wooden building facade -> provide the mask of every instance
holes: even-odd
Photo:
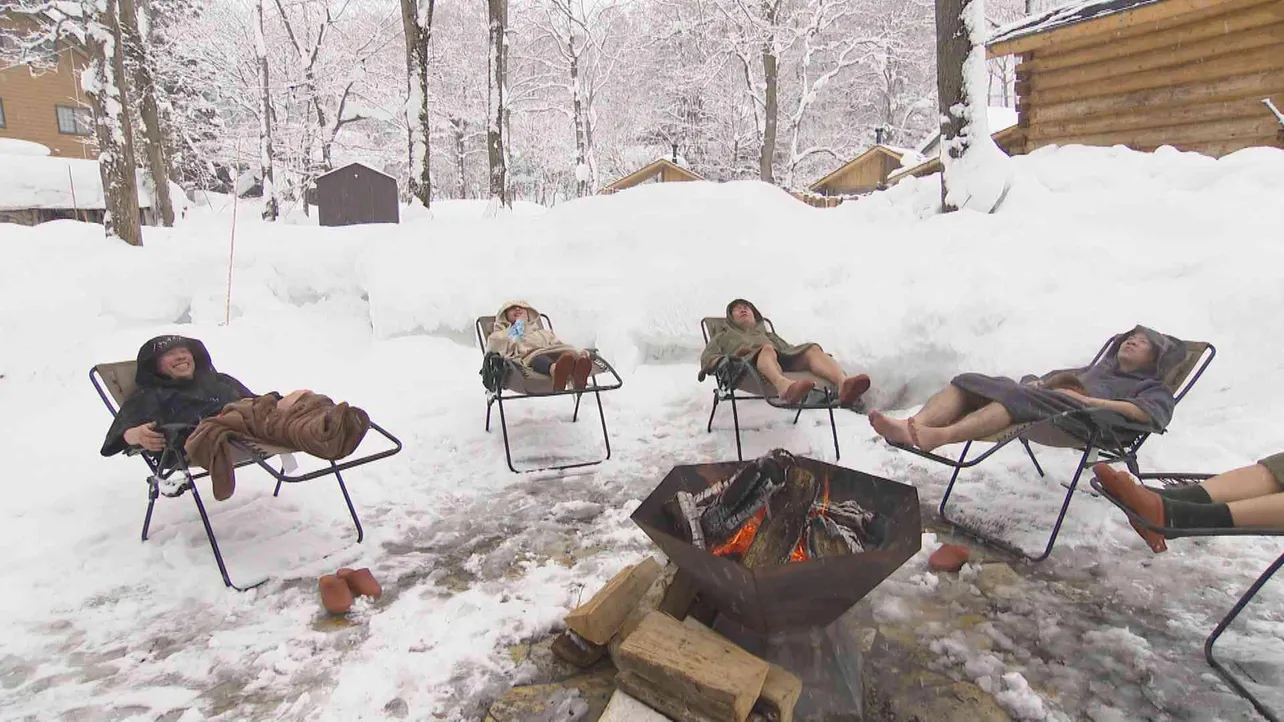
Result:
[[[1284,0],[1100,0],[1050,11],[1000,30],[987,44],[990,57],[1016,55],[1019,139],[1008,151],[1021,154],[1050,144],[1124,145],[1148,152],[1165,145],[1218,157],[1252,145],[1284,147],[1284,125],[1263,101],[1267,98],[1284,109]]]
[[[876,144],[808,187],[810,193],[822,196],[850,196],[863,194],[886,188],[890,175],[901,167],[903,158],[909,151],[880,144]]]
[[[80,75],[89,63],[84,51],[67,40],[59,39],[56,43],[50,42],[46,48],[36,50],[44,57],[34,64],[16,63],[0,69],[0,138],[13,138],[37,143],[47,147],[54,156],[78,158],[94,158],[98,155],[94,133],[92,112],[80,84]],[[34,31],[37,24],[29,18],[0,12],[0,36],[18,37]]]

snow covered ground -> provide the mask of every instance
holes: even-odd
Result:
[[[627,516],[673,464],[735,458],[728,417],[704,433],[711,387],[696,382],[699,322],[737,295],[754,299],[788,340],[818,339],[847,366],[873,375],[877,406],[908,411],[962,369],[1017,375],[1087,361],[1107,336],[1138,323],[1218,345],[1218,359],[1177,412],[1172,431],[1145,444],[1142,463],[1153,468],[1219,472],[1284,448],[1283,316],[1284,151],[1256,148],[1217,161],[1191,154],[1070,147],[1013,159],[1013,187],[996,214],[935,215],[936,179],[919,180],[832,210],[812,209],[760,183],[669,184],[512,214],[449,206],[399,225],[322,229],[305,223],[267,225],[239,213],[230,304],[227,295],[231,208],[198,201],[174,230],[147,228],[142,250],[105,242],[96,226],[61,221],[34,228],[0,225],[0,407],[4,414],[5,503],[0,508],[0,542],[7,551],[0,608],[8,631],[0,643],[0,718],[37,719],[477,719],[489,701],[530,674],[505,648],[544,632],[624,564],[656,552]],[[1198,653],[1202,637],[1282,546],[1268,539],[1176,541],[1165,556],[1151,556],[1120,515],[1103,501],[1082,494],[1073,502],[1057,551],[1037,572],[1052,583],[1090,579],[1092,605],[1042,603],[1037,596],[994,616],[986,641],[944,632],[933,648],[962,677],[988,683],[1011,714],[1030,719],[1242,719],[1250,709],[1218,684]],[[93,363],[133,357],[142,340],[168,331],[201,337],[219,366],[258,390],[311,388],[360,405],[406,443],[403,454],[346,475],[367,536],[358,546],[337,489],[325,480],[285,489],[274,499],[266,479],[246,469],[231,501],[207,503],[234,578],[272,577],[248,594],[224,590],[191,501],[161,499],[147,544],[137,539],[146,499],[141,462],[96,454],[109,418],[85,377]],[[498,433],[486,434],[473,320],[514,296],[534,302],[570,342],[599,347],[624,375],[625,388],[605,396],[613,459],[585,473],[563,477],[513,475],[506,470]],[[1039,451],[1049,477],[1040,481],[1018,449],[964,475],[957,492],[960,510],[983,510],[1014,541],[1034,548],[1055,512],[1071,453]],[[570,399],[514,403],[510,417],[517,460],[601,451],[592,417],[570,425]],[[916,485],[927,508],[940,499],[947,473],[878,442],[863,416],[841,415],[842,464]],[[829,460],[833,452],[819,413],[792,428],[786,414],[764,407],[744,413],[746,455],[781,446]],[[385,597],[335,621],[318,609],[315,578],[340,566],[370,566],[384,583]],[[1247,659],[1284,656],[1284,597],[1277,579],[1248,611],[1236,640]],[[871,595],[875,614],[896,617],[939,588],[919,557]]]

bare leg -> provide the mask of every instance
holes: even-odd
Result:
[[[1284,528],[1284,493],[1275,493],[1254,498],[1230,502],[1228,505],[1235,527],[1253,527]]]
[[[1282,493],[1284,489],[1265,466],[1256,464],[1240,468],[1213,477],[1200,483],[1214,502],[1235,502]]]
[[[810,372],[828,381],[836,387],[840,387],[847,376],[835,361],[818,346],[810,346],[802,357],[802,361]]]
[[[950,425],[942,428],[936,428],[924,426],[918,428],[918,438],[921,443],[920,448],[927,452],[945,444],[979,439],[1002,430],[1012,425],[1012,417],[1005,407],[996,402],[991,402]]]
[[[756,367],[766,379],[770,383],[777,389],[777,393],[783,395],[792,383],[784,374],[779,362],[777,353],[774,347],[767,345],[762,347],[757,356]]]
[[[982,398],[949,384],[930,399],[913,418],[919,427],[945,427],[962,419],[965,415],[982,407],[985,402]]]

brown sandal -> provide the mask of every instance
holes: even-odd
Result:
[[[354,569],[339,569],[336,575],[345,581],[354,596],[367,596],[377,600],[382,594],[381,586],[368,568]]]
[[[352,591],[346,581],[335,575],[324,575],[319,579],[318,587],[323,607],[331,614],[340,615],[347,613],[351,607],[354,600]]]

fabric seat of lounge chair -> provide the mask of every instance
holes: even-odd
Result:
[[[329,466],[310,472],[295,475],[292,455],[300,451],[233,438],[230,443],[234,451],[234,467],[239,468],[255,464],[266,471],[277,481],[273,494],[276,498],[284,483],[297,483],[334,475],[357,531],[357,543],[364,541],[364,531],[342,476],[343,471],[394,455],[402,449],[402,442],[371,420],[370,428],[384,437],[393,446],[358,458],[328,462]],[[155,504],[159,496],[176,497],[190,491],[197,508],[225,585],[242,592],[263,583],[266,579],[245,587],[236,586],[230,578],[208,515],[195,482],[209,476],[209,470],[194,471],[188,464],[185,454],[180,447],[168,449],[160,454],[137,450],[131,451],[126,454],[140,456],[151,472],[148,478],[148,502],[141,535],[142,542],[147,540]],[[136,389],[136,362],[131,360],[96,365],[89,372],[90,380],[110,413],[115,417],[121,406]],[[276,469],[269,462],[279,456],[282,468]],[[175,484],[170,479],[176,473],[181,475],[181,481]]]
[[[1214,656],[1214,645],[1223,633],[1261,589],[1284,565],[1284,552],[1251,584],[1205,640],[1204,655],[1207,662],[1239,695],[1250,702],[1270,722],[1279,722],[1280,718],[1276,713],[1267,707],[1229,667]],[[1092,488],[1124,512],[1131,521],[1168,538],[1238,536],[1284,536],[1284,529],[1248,528],[1242,527],[1220,528],[1174,528],[1157,526],[1138,515],[1116,498],[1109,494],[1095,476],[1089,480]],[[1185,486],[1210,478],[1214,474],[1160,472],[1134,473],[1142,482],[1155,481],[1166,487]]]
[[[487,397],[485,430],[490,432],[492,406],[498,406],[508,468],[515,473],[567,470],[597,465],[611,458],[610,440],[600,393],[622,388],[623,382],[615,369],[593,349],[587,349],[592,355],[593,366],[585,389],[568,388],[560,391],[554,390],[551,376],[538,373],[524,364],[487,350],[486,341],[494,327],[495,316],[479,316],[475,323],[476,336],[483,355],[482,377]],[[503,402],[520,399],[554,397],[573,395],[575,400],[572,422],[577,422],[582,395],[592,393],[598,409],[606,455],[602,459],[518,470],[514,464]],[[541,312],[539,322],[553,331],[551,319]],[[604,374],[611,379],[605,384],[598,378]]]
[[[1150,435],[1164,432],[1147,425],[1137,424],[1114,412],[1099,408],[1090,408],[1066,412],[1043,420],[1014,425],[980,440],[966,442],[958,458],[954,459],[901,444],[890,444],[897,448],[950,467],[954,470],[938,508],[938,515],[950,524],[976,538],[1034,562],[1042,561],[1050,555],[1082,473],[1097,461],[1124,462],[1134,474],[1138,473],[1137,452]],[[1019,441],[1041,478],[1046,475],[1031,447],[1031,443],[1054,448],[1075,449],[1082,454],[1064,498],[1050,536],[1042,553],[1036,556],[974,526],[948,517],[946,507],[962,469],[976,466],[1013,441]],[[1208,342],[1184,341],[1186,357],[1165,375],[1164,381],[1179,403],[1197,382],[1217,354],[1215,347]],[[973,443],[991,443],[991,447],[968,461],[967,455]],[[1089,366],[1102,362],[1113,340],[1113,336],[1100,349]]]
[[[738,365],[735,384],[730,386],[714,373],[708,374],[715,377],[714,402],[707,425],[707,432],[712,434],[712,425],[720,403],[724,401],[731,401],[738,460],[743,460],[743,455],[737,401],[762,400],[774,407],[796,412],[793,421],[796,425],[804,410],[824,410],[828,412],[836,460],[841,458],[834,410],[841,407],[838,397],[838,390],[828,381],[807,371],[782,371],[785,377],[795,381],[808,379],[815,387],[801,403],[787,404],[780,397],[775,387],[765,379],[754,365],[742,359],[733,359],[729,361]],[[706,346],[713,337],[724,330],[728,323],[725,317],[706,317],[701,320],[702,333]],[[768,330],[775,333],[771,319],[763,318]]]

